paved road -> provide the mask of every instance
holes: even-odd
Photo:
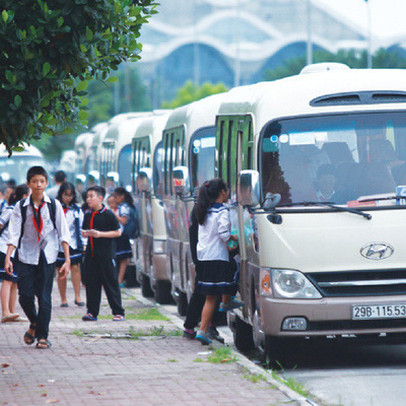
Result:
[[[285,370],[279,373],[286,378],[292,378],[297,382],[305,385],[306,389],[310,391],[313,396],[320,405],[369,406],[406,406],[406,345],[370,345],[366,346],[354,345],[338,345],[331,343],[322,344],[313,345],[304,345],[299,352],[287,357]],[[222,335],[226,337],[228,342],[232,344],[232,336],[227,327],[220,328]],[[176,313],[172,306],[164,306],[168,312]]]
[[[302,383],[318,398],[331,405],[358,406],[401,406],[406,405],[406,345],[370,345],[366,346],[352,345],[339,346],[332,344],[322,346],[318,345],[309,346],[294,360],[289,360],[291,365],[296,362],[296,368],[286,369],[284,376],[293,378]]]
[[[142,300],[137,291],[126,290],[124,305],[127,313],[127,322],[112,322],[110,313],[105,301],[101,313],[104,317],[95,322],[81,322],[84,311],[73,305],[73,299],[70,291],[70,307],[65,309],[58,307],[59,301],[54,290],[54,306],[50,337],[53,344],[51,350],[39,350],[32,346],[24,345],[22,338],[28,323],[7,323],[0,325],[0,405],[43,405],[48,404],[75,405],[166,405],[273,405],[298,404],[272,385],[261,379],[252,379],[252,374],[236,362],[215,364],[208,362],[208,348],[195,341],[190,341],[179,336],[179,327],[171,320],[151,320],[151,313],[146,320],[134,319],[141,312],[150,310],[155,306]],[[138,339],[119,339],[129,334]]]

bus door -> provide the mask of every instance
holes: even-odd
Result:
[[[228,186],[230,193],[230,205],[231,233],[238,235],[239,243],[239,254],[235,258],[239,268],[239,279],[240,293],[244,301],[248,302],[247,291],[245,288],[250,277],[249,267],[249,263],[256,262],[256,256],[253,251],[253,219],[247,209],[237,203],[239,190],[238,178],[241,170],[253,168],[253,155],[254,145],[253,140],[252,117],[249,115],[240,116],[235,115],[231,116],[219,116],[217,119],[216,130],[217,154],[217,164],[218,176],[222,178]],[[249,307],[245,306],[244,311]]]
[[[165,131],[163,136],[164,144],[164,188],[165,196],[164,203],[166,227],[168,235],[168,253],[169,255],[168,274],[174,286],[184,292],[185,290],[185,280],[182,274],[182,242],[187,234],[186,226],[186,222],[184,218],[184,203],[176,196],[173,186],[173,168],[177,166],[185,166],[185,160],[184,146],[185,136],[185,132],[184,125]]]
[[[146,193],[141,192],[139,187],[137,175],[140,169],[146,167],[151,167],[150,146],[150,140],[148,136],[145,137],[137,138],[133,140],[133,166],[132,170],[133,186],[136,207],[138,212],[140,227],[141,238],[138,238],[135,243],[135,252],[137,260],[141,263],[141,268],[147,273],[151,263],[149,255],[147,255],[148,249],[145,239],[147,234],[151,234],[151,212],[147,210],[148,206],[147,200],[151,197],[146,195]]]

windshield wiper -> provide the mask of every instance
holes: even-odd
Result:
[[[300,206],[324,206],[332,208],[338,211],[348,212],[351,213],[363,216],[364,217],[369,220],[372,218],[372,215],[368,213],[363,212],[363,211],[351,208],[340,206],[337,205],[332,202],[317,202],[307,201],[303,201],[301,202],[285,203],[276,205],[275,208],[285,206],[285,207]]]

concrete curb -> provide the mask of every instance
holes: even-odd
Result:
[[[270,372],[257,365],[242,354],[234,347],[232,334],[228,328],[222,328],[221,333],[225,340],[227,345],[233,348],[233,352],[237,359],[237,364],[251,373],[255,375],[261,375],[265,377],[265,381],[275,387],[297,405],[302,406],[317,406],[317,403],[316,403],[294,391],[285,384],[274,378]],[[138,293],[131,292],[136,298],[140,302],[145,305],[153,305],[157,307],[162,314],[170,319],[172,323],[176,325],[179,328],[183,330],[183,325],[184,321],[178,316],[170,312],[162,305],[160,305],[149,299],[144,297]]]

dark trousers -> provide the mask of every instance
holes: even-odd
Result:
[[[40,260],[38,265],[33,265],[27,264],[17,261],[18,273],[18,280],[19,302],[31,324],[36,324],[35,331],[35,337],[39,339],[43,338],[48,339],[49,325],[51,319],[52,299],[52,291],[55,268],[55,264],[48,264],[42,251],[40,255]],[[35,304],[35,296],[38,300],[38,313]]]
[[[121,295],[120,289],[118,283],[117,273],[115,267],[115,263],[112,258],[98,257],[92,257],[86,254],[85,261],[84,280],[85,280],[87,304],[87,309],[94,317],[98,316],[100,310],[101,296],[101,290],[103,286],[107,299],[113,315],[124,315],[124,310],[122,306]]]
[[[190,300],[188,304],[185,321],[184,324],[184,328],[192,330],[199,324],[201,318],[202,310],[205,304],[206,296],[199,291],[198,281],[201,280],[201,269],[198,262],[195,264],[196,274],[195,283],[193,293]],[[220,317],[218,311],[219,303],[217,303],[217,307],[213,316],[212,324],[216,325]]]

